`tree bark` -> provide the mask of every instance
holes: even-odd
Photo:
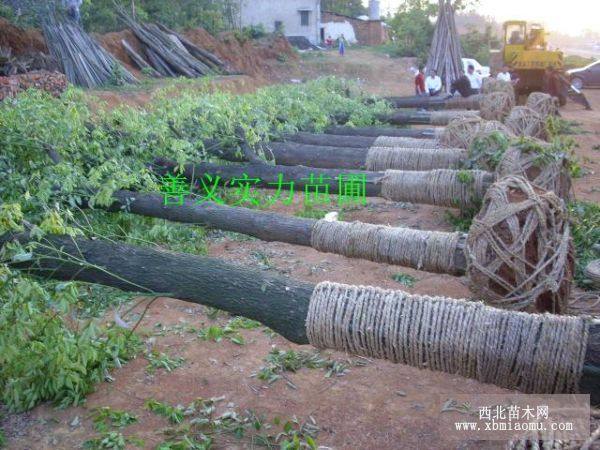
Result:
[[[286,166],[305,165],[311,167],[320,168],[366,170],[366,160],[368,148],[340,147],[328,146],[310,145],[293,142],[272,142],[268,146],[274,158],[276,164]]]
[[[378,136],[351,136],[343,135],[321,134],[316,134],[304,132],[300,132],[295,134],[288,134],[283,137],[283,141],[288,142],[294,142],[304,144],[319,146],[346,147],[347,148],[368,148],[373,145]]]
[[[377,137],[381,136],[402,137],[425,138],[436,138],[436,128],[402,128],[380,127],[375,126],[371,127],[360,127],[332,126],[325,130],[326,134],[348,136],[358,136]]]
[[[14,266],[35,275],[63,280],[74,280],[105,285],[132,292],[168,296],[190,302],[214,307],[261,322],[292,342],[299,344],[308,344],[305,325],[308,308],[314,285],[246,267],[242,268],[216,259],[98,240],[49,235],[42,240],[44,247],[36,246],[34,250],[34,259]],[[592,404],[600,402],[600,325],[593,324],[590,328],[583,375],[580,384],[580,392],[592,394]],[[23,243],[30,242],[27,233],[17,234],[0,236],[0,246],[12,240],[18,240]]]
[[[395,107],[398,108],[424,108],[429,110],[460,109],[475,110],[479,109],[481,96],[477,95],[474,95],[467,98],[459,97],[460,96],[455,97],[435,96],[437,97],[421,96],[395,97],[386,97],[385,99]]]

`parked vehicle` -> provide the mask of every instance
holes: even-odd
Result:
[[[578,89],[596,87],[600,87],[600,60],[599,60],[585,67],[568,70],[567,73],[573,86]]]
[[[470,58],[462,58],[463,68],[466,74],[469,65],[473,65],[475,69],[475,71],[479,73],[483,78],[488,78],[490,75],[490,67],[488,66],[482,66],[477,60]]]

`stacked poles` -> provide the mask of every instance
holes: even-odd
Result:
[[[466,98],[462,97],[426,96],[389,97],[384,99],[396,108],[424,108],[430,110],[458,109],[476,110],[480,109],[481,94],[477,94]]]
[[[36,275],[62,280],[74,280],[105,285],[126,291],[169,296],[193,303],[210,306],[259,321],[292,342],[299,344],[309,344],[306,323],[315,290],[315,284],[298,281],[279,275],[271,275],[255,269],[228,264],[218,259],[165,251],[96,239],[74,238],[66,236],[48,235],[43,238],[43,246],[34,246],[32,261],[17,264],[16,267]],[[587,349],[583,358],[583,370],[575,388],[584,393],[591,393],[594,401],[598,401],[598,374],[600,370],[600,356],[595,345],[600,339],[600,327],[592,322],[586,335]],[[27,233],[0,235],[0,247],[15,240],[25,244],[33,241]],[[563,342],[567,347],[576,342]]]
[[[125,69],[75,22],[68,20],[61,22],[54,15],[50,15],[42,24],[44,36],[50,52],[55,59],[59,61],[69,82],[76,85],[89,88],[94,88],[108,84],[115,81],[122,81],[128,83],[137,83],[136,78]],[[121,80],[114,80],[117,76]]]
[[[163,77],[183,76],[191,78],[214,74],[226,74],[230,73],[223,62],[219,58],[207,51],[200,48],[182,36],[160,24],[148,23],[139,23],[129,16],[121,9],[118,16],[127,24],[141,43],[147,60],[141,55],[135,52],[127,42],[123,42],[123,46],[137,66],[141,69],[150,67]]]
[[[456,79],[460,76],[460,71],[463,70],[462,61],[463,53],[455,22],[454,11],[451,4],[451,0],[439,0],[438,4],[439,12],[430,50],[426,66],[429,69],[435,69],[445,85],[447,93],[449,92],[452,81]]]

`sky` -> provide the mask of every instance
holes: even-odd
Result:
[[[480,0],[479,6],[475,8],[480,14],[493,17],[498,23],[507,20],[529,20],[544,24],[548,29],[575,36],[580,34],[587,29],[600,32],[600,0],[571,0],[567,2],[560,0]],[[395,9],[403,0],[381,0],[382,13]],[[368,0],[363,2],[368,5]]]

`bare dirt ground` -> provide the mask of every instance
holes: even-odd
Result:
[[[499,448],[491,443],[451,441],[438,426],[438,415],[445,401],[463,393],[502,393],[503,389],[457,376],[426,371],[378,360],[360,360],[366,365],[352,366],[344,376],[326,378],[323,370],[305,369],[287,375],[295,389],[282,379],[270,385],[251,376],[261,368],[272,346],[283,349],[300,348],[259,329],[242,331],[246,344],[240,347],[226,339],[219,343],[203,341],[190,329],[226,322],[227,318],[209,319],[204,307],[162,297],[152,304],[141,324],[149,345],[172,356],[186,358],[183,366],[169,373],[161,369],[151,376],[146,369],[148,361],[142,356],[113,373],[114,382],[101,384],[82,407],[58,410],[49,405],[42,405],[24,415],[9,415],[2,424],[8,436],[10,449],[74,449],[88,438],[96,436],[90,415],[94,408],[108,406],[129,411],[139,416],[139,423],[125,429],[123,433],[145,439],[145,448],[151,449],[164,440],[163,429],[168,426],[167,421],[146,410],[144,401],[151,397],[172,404],[188,404],[198,397],[225,397],[221,410],[229,403],[240,410],[250,409],[269,418],[295,416],[302,421],[314,419],[320,429],[317,440],[320,446],[338,449],[434,449]],[[211,233],[209,255],[315,283],[323,280],[403,289],[414,293],[455,297],[471,297],[465,278],[431,274],[410,269],[320,253],[312,249],[280,243],[269,243],[216,231]],[[366,90],[380,94],[410,94],[412,90],[411,61],[394,59],[363,50],[350,50],[345,60],[333,55],[302,57],[297,65],[287,69],[286,77],[309,77],[317,73],[334,73],[361,79]],[[587,91],[596,111],[588,112],[571,103],[562,112],[565,118],[578,121],[586,133],[575,137],[580,146],[577,153],[585,170],[582,178],[574,180],[577,198],[600,202],[600,154],[598,149],[600,128],[600,91]],[[394,203],[370,198],[367,206],[344,211],[344,219],[436,230],[451,230],[442,208]],[[246,443],[230,440],[217,440],[216,448],[250,448]],[[408,287],[392,279],[398,272],[415,277],[414,286]],[[331,353],[331,357],[340,360],[357,360],[341,353]],[[287,214],[302,208],[297,206],[276,208]],[[157,333],[156,323],[162,324],[164,332]]]

